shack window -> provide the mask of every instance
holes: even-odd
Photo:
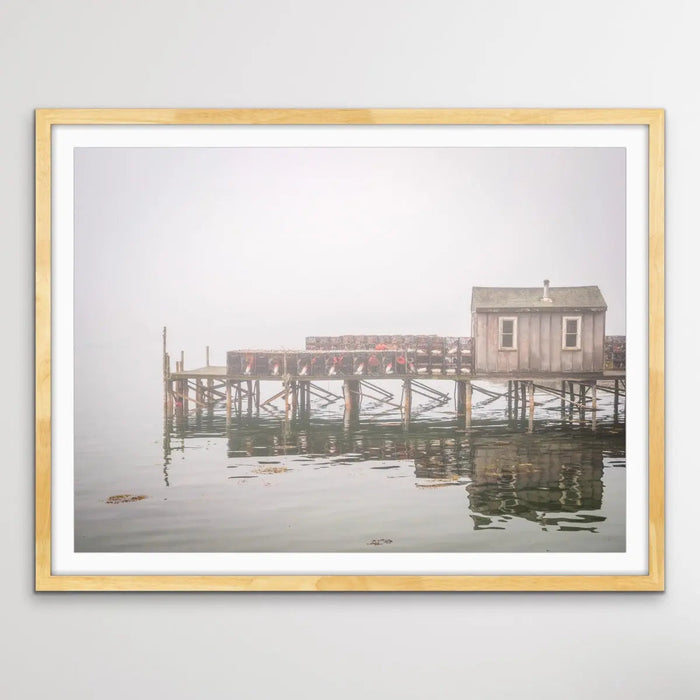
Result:
[[[581,317],[563,317],[562,336],[562,348],[566,350],[579,350],[581,346]]]
[[[513,350],[517,349],[517,317],[499,317],[499,349],[504,350]]]

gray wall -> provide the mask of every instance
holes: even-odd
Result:
[[[699,95],[694,71],[699,62],[697,3],[593,0],[584,5],[540,0],[525,2],[309,1],[227,2],[4,0],[0,5],[0,105],[0,208],[2,212],[0,278],[3,303],[2,477],[3,506],[0,510],[2,577],[0,651],[2,696],[14,698],[115,698],[271,697],[534,698],[695,698],[700,688],[697,671],[700,619],[697,496],[700,492],[694,395],[698,377],[691,374],[700,340],[697,324],[683,323],[694,316],[692,286],[697,278],[697,169],[700,162]],[[230,107],[237,106],[419,107],[658,106],[667,108],[668,184],[667,539],[668,588],[666,594],[260,595],[33,594],[32,290],[33,286],[33,109],[38,106]]]
[[[475,350],[475,371],[481,373],[511,373],[520,371],[568,373],[601,371],[604,367],[605,312],[554,312],[514,313],[505,311],[501,313],[477,312],[473,314],[473,346]],[[562,345],[562,323],[565,316],[581,316],[580,350],[563,350]],[[500,317],[517,317],[517,347],[513,350],[499,350],[499,321]]]

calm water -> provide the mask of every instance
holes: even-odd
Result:
[[[339,552],[396,551],[625,551],[625,456],[624,397],[616,417],[611,394],[600,394],[597,430],[579,420],[579,412],[560,414],[558,398],[537,393],[536,432],[528,435],[525,424],[507,418],[504,399],[475,402],[473,429],[467,432],[455,426],[452,398],[441,402],[415,396],[412,430],[404,432],[398,411],[376,401],[364,399],[361,424],[350,431],[343,426],[341,401],[331,405],[312,403],[312,420],[285,425],[280,409],[264,410],[259,419],[234,420],[228,433],[223,415],[191,416],[186,425],[163,425],[160,396],[154,391],[151,401],[105,415],[87,412],[76,419],[75,551],[169,552],[272,551],[334,551]],[[111,495],[146,496],[138,501],[115,504],[107,502]],[[263,398],[280,390],[276,384],[262,382]],[[440,381],[435,388],[451,391],[452,383]],[[340,384],[321,383],[326,388],[340,392]],[[400,384],[384,383],[384,388],[395,389]],[[499,392],[499,385],[482,385]]]

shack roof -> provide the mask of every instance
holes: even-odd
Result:
[[[471,311],[493,311],[508,310],[533,311],[586,309],[587,310],[607,310],[607,305],[598,286],[562,287],[549,287],[549,301],[543,300],[543,287],[472,287]]]

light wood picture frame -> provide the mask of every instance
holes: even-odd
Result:
[[[36,471],[35,513],[36,523],[36,568],[35,585],[37,591],[653,591],[664,590],[664,110],[658,109],[157,109],[37,109],[36,114],[36,282],[35,447]],[[55,174],[52,169],[52,131],[56,126],[89,126],[134,125],[147,126],[281,125],[477,125],[566,127],[583,125],[614,126],[632,125],[646,128],[648,135],[648,388],[648,464],[643,465],[648,477],[648,570],[641,574],[610,573],[575,575],[518,574],[514,575],[446,575],[426,574],[328,575],[323,573],[238,575],[178,574],[61,574],[52,569],[52,418],[52,386],[56,378],[52,366],[52,339],[61,331],[52,324],[52,197],[55,193]]]

